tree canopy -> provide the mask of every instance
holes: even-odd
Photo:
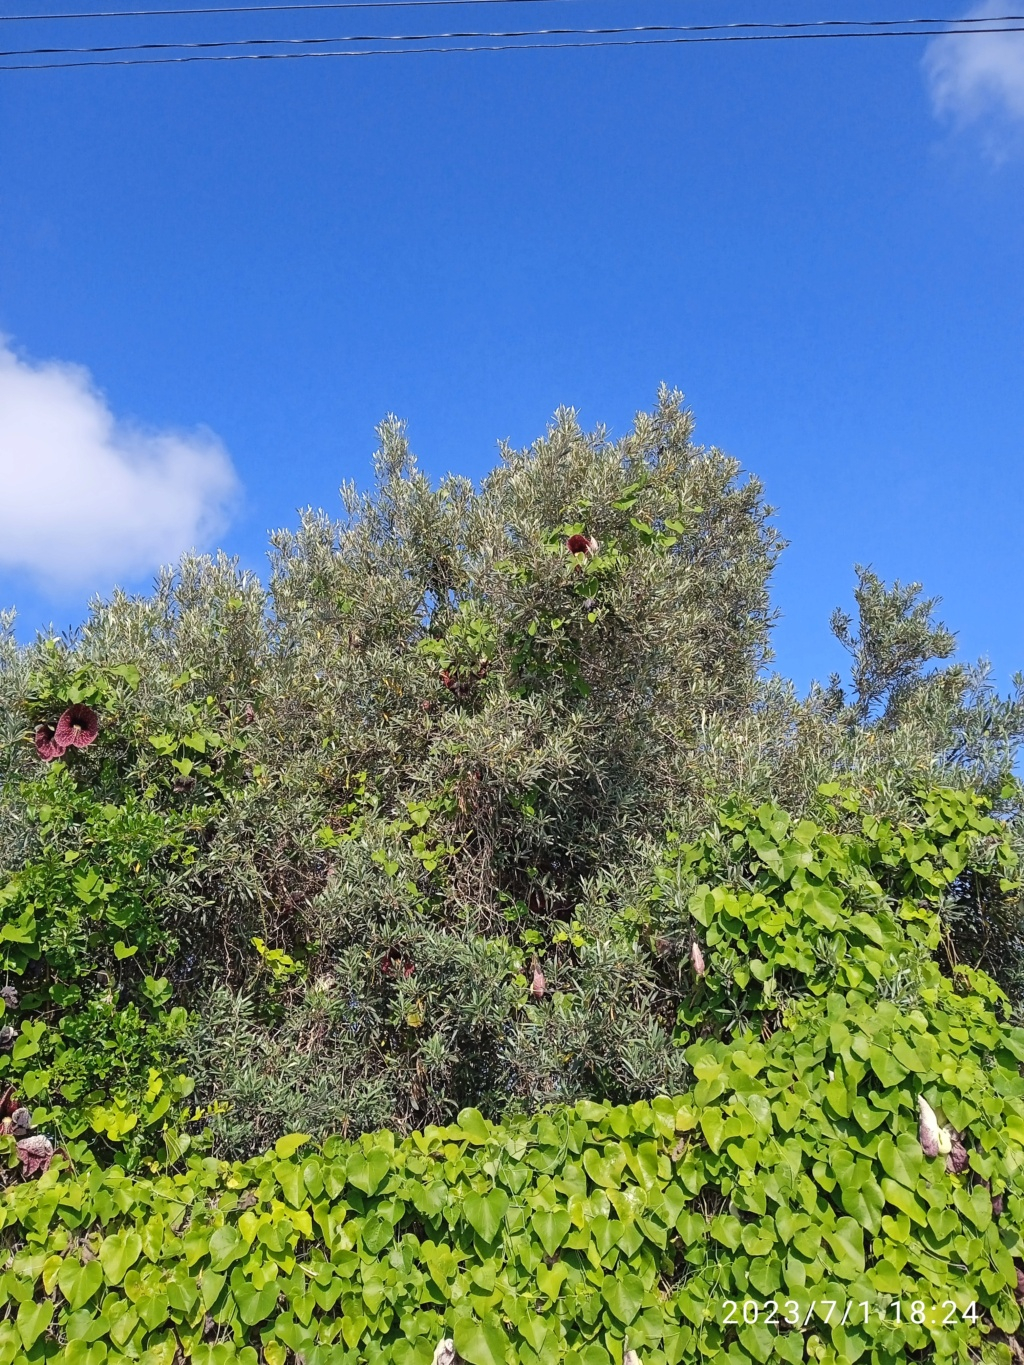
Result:
[[[644,919],[669,835],[687,842],[720,825],[726,801],[778,805],[795,820],[820,813],[822,783],[856,790],[860,815],[915,826],[924,788],[972,789],[990,802],[1018,848],[1020,797],[1012,766],[1024,725],[1022,694],[998,698],[983,668],[949,662],[954,640],[917,584],[889,586],[860,569],[853,618],[838,611],[832,627],[853,658],[849,682],[834,678],[803,697],[771,671],[771,574],[783,547],[760,484],[723,452],[698,446],[680,394],[665,390],[622,440],[583,431],[567,410],[529,450],[506,449],[479,487],[453,476],[434,486],[418,469],[400,421],[382,424],[373,491],[344,486],[342,518],[307,509],[297,529],[272,536],[267,584],[224,556],[186,558],[145,596],[112,595],[71,636],[16,645],[9,620],[1,645],[0,913],[8,979],[19,994],[7,1075],[69,1148],[99,1139],[130,1165],[163,1138],[171,1155],[202,1131],[222,1154],[247,1157],[290,1129],[321,1135],[448,1122],[467,1105],[496,1117],[582,1099],[628,1103],[685,1086],[693,922],[680,881],[675,918]],[[1023,995],[1017,892],[978,872],[944,886],[939,911],[957,959],[989,970],[1017,1004]],[[709,1034],[726,1027],[711,1011],[702,1026]]]

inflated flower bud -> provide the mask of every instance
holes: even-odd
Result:
[[[27,1136],[32,1128],[32,1113],[27,1107],[19,1106],[11,1116],[12,1131],[19,1137]]]
[[[939,1126],[935,1112],[922,1095],[918,1101],[920,1121],[919,1128],[919,1138],[922,1150],[926,1156],[935,1157],[939,1155]]]
[[[543,973],[538,963],[534,959],[531,987],[531,994],[535,1000],[542,1000],[546,991],[546,981]]]
[[[691,947],[691,960],[695,974],[699,978],[703,978],[706,973],[706,968],[705,963],[701,949],[698,943],[694,941]]]
[[[21,1164],[24,1178],[28,1179],[38,1173],[43,1175],[50,1165],[54,1152],[53,1143],[44,1135],[36,1135],[17,1142],[16,1148],[18,1159]]]
[[[951,1148],[946,1161],[946,1173],[956,1174],[960,1173],[968,1166],[968,1154],[959,1137],[952,1137]]]

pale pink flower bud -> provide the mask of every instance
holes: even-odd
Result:
[[[924,1154],[929,1157],[935,1157],[939,1155],[939,1127],[936,1114],[922,1095],[918,1101],[920,1121],[919,1128],[919,1139]]]

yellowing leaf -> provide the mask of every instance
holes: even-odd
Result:
[[[118,1285],[131,1267],[139,1258],[142,1253],[142,1241],[140,1236],[132,1231],[121,1231],[104,1239],[99,1249],[99,1261],[108,1284]]]
[[[309,1135],[294,1133],[280,1137],[275,1143],[274,1150],[279,1159],[286,1160],[293,1156],[299,1148],[310,1140]]]
[[[53,1302],[48,1299],[38,1303],[29,1300],[21,1303],[17,1311],[16,1322],[17,1330],[26,1351],[31,1349],[42,1334],[47,1330],[53,1317],[54,1307]]]

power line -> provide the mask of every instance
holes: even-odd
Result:
[[[847,19],[765,22],[747,21],[712,24],[616,26],[584,28],[569,27],[496,31],[455,31],[412,34],[358,34],[289,38],[260,37],[256,38],[122,44],[81,47],[41,47],[26,49],[0,50],[0,58],[36,56],[69,56],[148,51],[221,49],[233,47],[304,47],[361,43],[411,43],[479,39],[503,39],[565,37],[589,38],[647,34],[691,34],[734,33],[755,30],[763,36],[813,36],[810,31],[825,29],[880,30],[914,25],[931,34],[941,24],[957,25],[942,32],[974,32],[982,24],[1024,23],[1024,14],[953,19],[918,18],[869,20]],[[982,32],[1011,32],[1017,30],[985,28]],[[847,36],[866,36],[854,32]]]
[[[552,3],[552,0],[316,0],[316,3],[282,3],[262,5],[248,5],[81,12],[42,14],[0,14],[0,22],[32,22],[82,19],[127,18],[163,16],[245,14],[272,13],[298,11],[331,11],[357,9],[377,9],[418,8],[472,4],[517,4]]]
[[[146,58],[123,58],[80,61],[0,65],[0,71],[54,70],[91,67],[116,67],[213,62],[292,60],[312,58],[353,58],[379,56],[469,53],[512,51],[537,51],[677,45],[699,43],[723,43],[890,38],[955,35],[964,37],[987,33],[1024,33],[1024,24],[1011,27],[967,29],[963,28],[895,30],[891,29],[833,32],[707,34],[665,38],[635,38],[592,41],[545,43],[500,43],[492,45],[363,49],[322,52],[294,52],[244,53]]]

